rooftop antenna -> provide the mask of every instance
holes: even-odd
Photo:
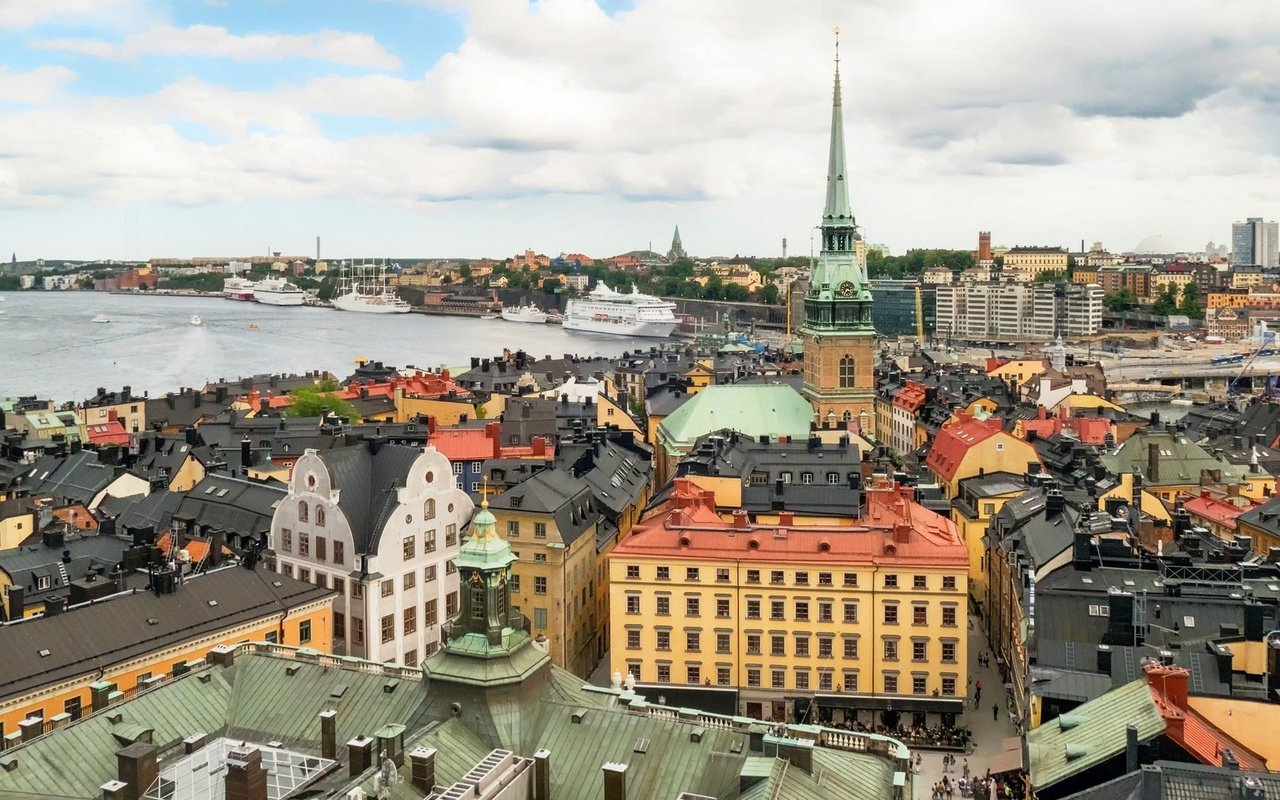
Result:
[[[832,28],[835,39],[835,61],[837,72],[840,61],[839,50],[839,27],[837,26]]]

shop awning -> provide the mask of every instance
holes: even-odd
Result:
[[[912,712],[961,713],[965,710],[963,700],[956,698],[930,698],[872,697],[853,695],[817,693],[815,699],[817,705],[827,708],[840,708],[858,710],[890,710],[906,713]]]
[[[1020,739],[1008,739],[1006,742],[1018,742],[1015,747],[1004,750],[992,757],[989,763],[991,774],[997,774],[1022,770],[1024,765],[1022,745]]]

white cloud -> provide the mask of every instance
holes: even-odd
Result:
[[[40,50],[69,52],[116,60],[128,60],[146,56],[189,56],[227,59],[251,62],[278,61],[290,58],[304,58],[336,64],[377,69],[398,69],[400,60],[379,45],[374,37],[367,34],[325,30],[307,34],[232,34],[226,28],[209,25],[193,25],[182,28],[160,23],[141,33],[129,36],[119,43],[93,38],[64,38],[37,40],[31,45]]]
[[[0,102],[7,102],[25,104],[42,104],[58,98],[62,93],[67,84],[75,80],[77,76],[72,70],[61,66],[43,66],[24,72],[15,72],[6,66],[0,65]]]
[[[0,28],[27,28],[40,24],[50,22],[61,24],[95,22],[111,27],[120,22],[135,19],[142,13],[145,0],[0,0]]]

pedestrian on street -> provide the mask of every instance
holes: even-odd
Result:
[[[966,779],[970,776],[970,768],[969,763],[967,757],[965,757],[963,765],[963,774]]]
[[[993,721],[998,720],[998,716],[999,708],[998,704],[993,704],[992,708],[993,716]]]

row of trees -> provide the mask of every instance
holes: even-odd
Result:
[[[1199,287],[1193,283],[1187,283],[1179,290],[1176,285],[1168,284],[1156,297],[1152,304],[1152,311],[1156,314],[1166,316],[1180,313],[1192,319],[1203,319],[1204,313]],[[1140,306],[1140,301],[1128,287],[1105,294],[1103,302],[1107,309],[1114,312],[1130,311]]]

